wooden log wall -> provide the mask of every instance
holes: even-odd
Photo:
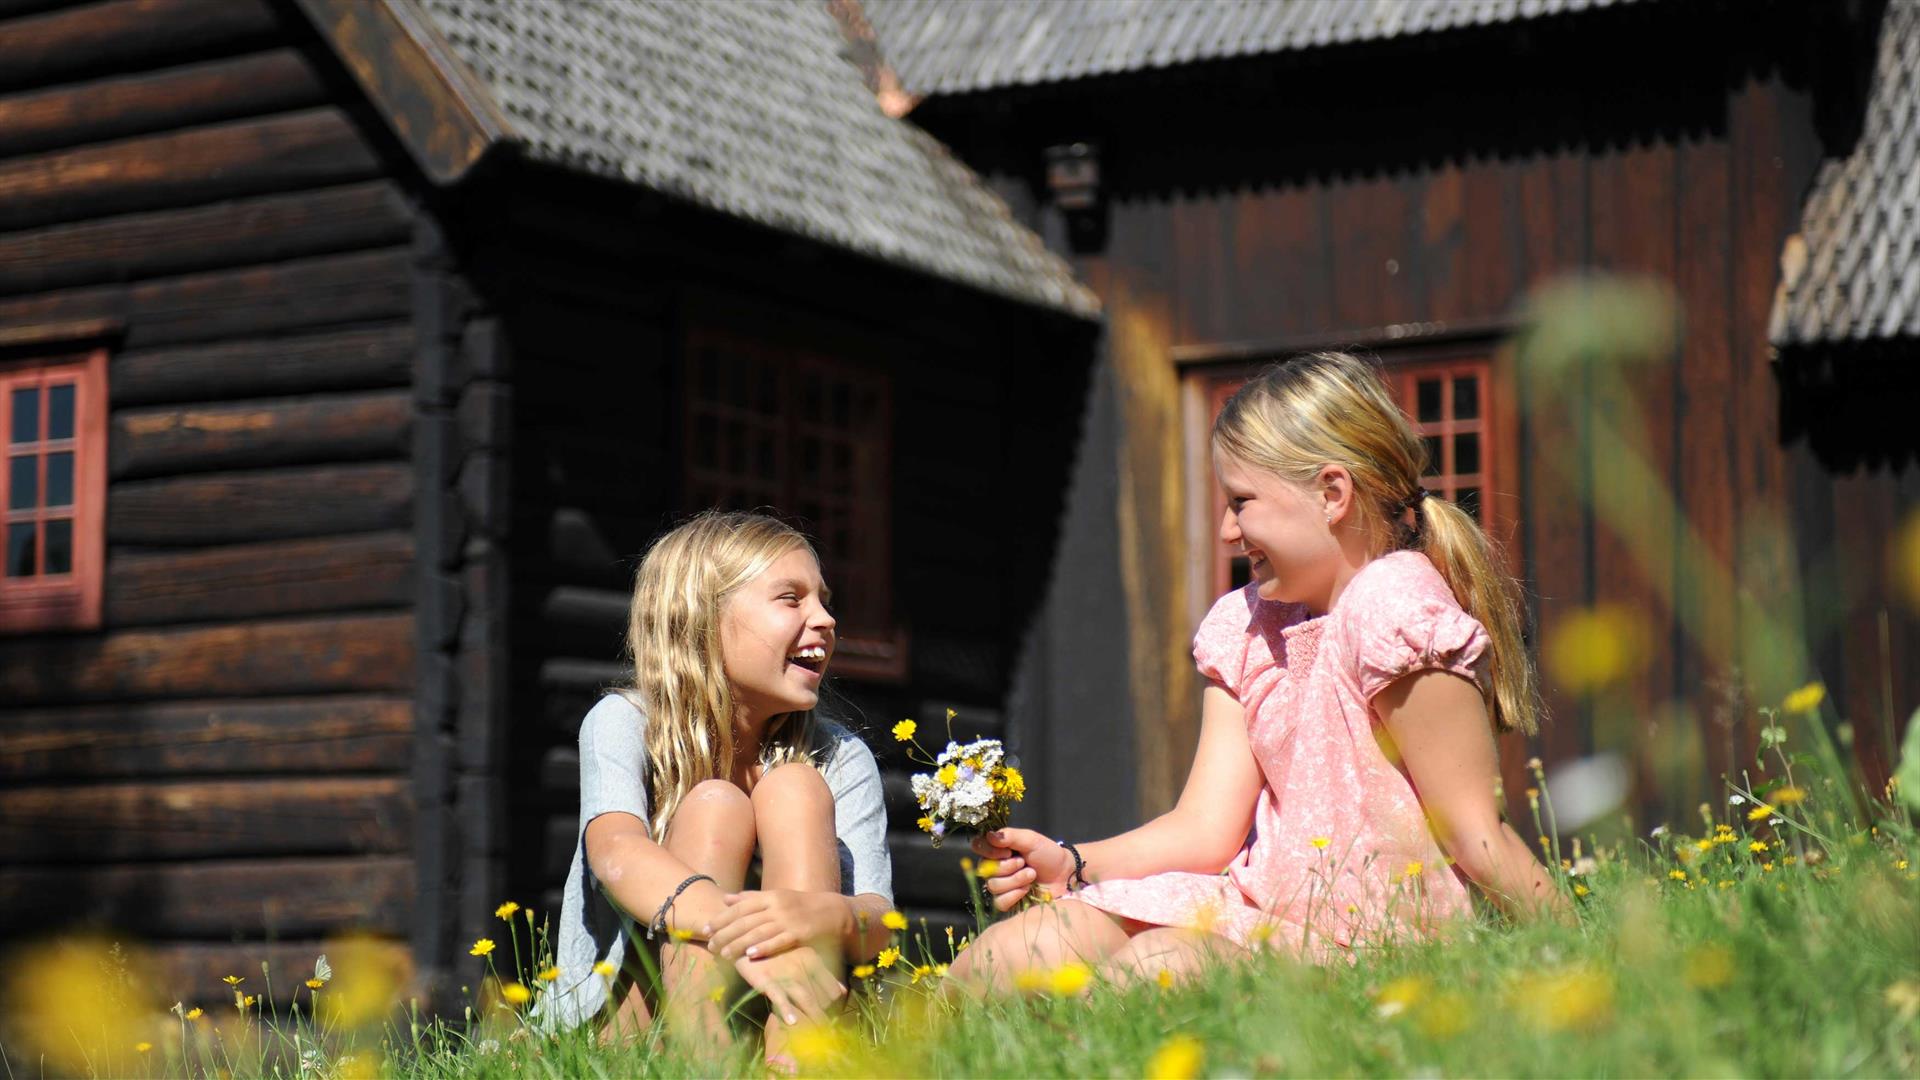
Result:
[[[1672,287],[1677,347],[1625,372],[1616,393],[1587,395],[1570,425],[1544,424],[1521,413],[1511,544],[1532,598],[1535,641],[1550,639],[1573,612],[1604,602],[1651,614],[1645,666],[1624,699],[1605,710],[1548,682],[1549,726],[1532,746],[1509,740],[1509,792],[1527,786],[1518,764],[1531,753],[1562,760],[1606,748],[1630,755],[1647,812],[1675,814],[1718,789],[1718,776],[1749,754],[1757,707],[1775,701],[1796,672],[1755,639],[1760,611],[1800,634],[1857,730],[1902,721],[1916,704],[1910,672],[1920,660],[1920,630],[1880,581],[1887,531],[1912,484],[1887,475],[1834,478],[1783,439],[1766,335],[1781,250],[1821,155],[1805,27],[1758,18],[1738,31],[1653,8],[1580,20],[1539,20],[1523,45],[1507,31],[1453,40],[1444,50],[1413,41],[1334,64],[1312,54],[923,103],[914,116],[975,166],[1036,192],[1043,147],[1072,139],[1099,138],[1109,238],[1077,266],[1107,303],[1108,354],[1124,393],[1116,528],[1137,539],[1125,565],[1128,613],[1147,632],[1131,649],[1145,812],[1172,805],[1197,733],[1190,721],[1199,692],[1184,646],[1208,599],[1178,587],[1192,561],[1212,556],[1188,545],[1190,494],[1173,462],[1184,454],[1178,357],[1278,358],[1302,347],[1387,343],[1453,327],[1520,327],[1519,303],[1536,286],[1572,271],[1648,276]],[[1637,415],[1644,424],[1643,446],[1672,504],[1595,455],[1589,425]],[[1651,42],[1662,78],[1626,92],[1596,59]],[[1535,407],[1556,389],[1519,375],[1520,404]],[[1608,521],[1587,510],[1581,491],[1628,511]],[[1577,463],[1571,486],[1543,463],[1569,454]],[[1704,559],[1729,570],[1724,581],[1686,569]]]
[[[414,460],[422,426],[414,392],[415,210],[350,112],[350,100],[279,6],[260,0],[121,0],[0,15],[0,333],[16,353],[66,345],[74,327],[106,327],[111,415],[104,623],[98,631],[0,639],[0,899],[9,938],[87,922],[154,943],[174,997],[206,1000],[269,953],[282,974],[303,973],[323,937],[352,927],[407,938],[416,922],[418,804],[412,768],[421,619]]]

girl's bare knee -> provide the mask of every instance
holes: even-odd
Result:
[[[707,780],[696,785],[683,796],[669,824],[667,840],[669,848],[682,841],[702,840],[710,842],[718,838],[729,838],[750,853],[755,839],[753,807],[746,794],[738,786],[723,780]]]
[[[755,811],[763,815],[775,809],[783,816],[824,810],[830,814],[833,807],[833,795],[824,778],[812,765],[804,762],[788,762],[766,772],[754,788],[751,798]]]

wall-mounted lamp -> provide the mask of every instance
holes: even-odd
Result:
[[[1083,140],[1047,147],[1044,151],[1047,187],[1055,205],[1064,214],[1071,248],[1078,253],[1098,252],[1105,245],[1107,226],[1102,186],[1098,143]]]

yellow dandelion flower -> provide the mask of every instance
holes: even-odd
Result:
[[[520,910],[520,905],[512,901],[507,901],[498,907],[495,912],[495,916],[503,920],[509,919]]]
[[[933,975],[936,977],[946,977],[949,972],[949,965],[943,963],[933,965]]]
[[[1564,615],[1548,634],[1543,654],[1546,669],[1561,686],[1575,692],[1589,691],[1626,680],[1643,666],[1650,652],[1645,622],[1638,614],[1621,605],[1602,605]]]
[[[552,983],[558,980],[561,975],[561,969],[557,966],[551,966],[537,973],[537,977],[540,981]]]
[[[1694,847],[1701,852],[1709,851],[1714,845],[1714,841],[1708,837],[1695,842]]]
[[[694,933],[691,929],[685,928],[674,928],[669,931],[671,937],[674,941],[681,942],[691,941],[694,937]]]
[[[957,718],[957,711],[950,707],[945,709],[945,716],[947,721],[950,722]]]
[[[1423,864],[1419,861],[1409,861],[1403,869],[1403,877],[1408,878],[1412,878],[1420,876],[1423,871]]]
[[[1051,994],[1061,997],[1078,996],[1092,982],[1092,971],[1087,965],[1079,963],[1069,963],[1056,968],[1049,976],[1047,989]]]
[[[1612,1014],[1614,999],[1614,986],[1610,976],[1585,967],[1575,967],[1556,972],[1527,976],[1516,984],[1509,1003],[1537,1028],[1548,1031],[1596,1028],[1609,1020]]]
[[[935,774],[935,780],[943,787],[949,789],[953,788],[957,780],[958,768],[951,763],[939,768]]]
[[[1908,869],[1909,861],[1905,859],[1901,859],[1894,862],[1894,867],[1896,870],[1903,871]]]
[[[150,1052],[152,1050],[153,1044],[147,1041],[141,1041],[134,1044],[133,1049],[137,1052],[143,1054]]]
[[[908,920],[904,914],[896,910],[889,910],[882,917],[882,923],[885,928],[892,931],[902,931],[908,928]]]
[[[523,1005],[531,999],[531,991],[525,986],[517,982],[511,982],[501,986],[500,993],[503,1000],[510,1005],[515,1006]]]
[[[477,940],[469,950],[470,955],[477,957],[486,957],[495,949],[495,943],[490,939],[484,937]]]
[[[720,985],[713,988],[709,994],[709,1000],[716,1004],[720,1004],[724,1003],[726,995],[726,989],[724,985]]]
[[[241,1004],[241,1008],[250,1008],[254,1006],[257,1000],[256,995],[246,995]]]
[[[618,969],[611,963],[603,960],[595,963],[592,970],[595,974],[605,978],[613,978]]]
[[[1770,794],[1773,801],[1782,805],[1797,805],[1806,799],[1807,794],[1803,789],[1792,786],[1786,786],[1777,789]]]
[[[1783,701],[1783,710],[1790,713],[1810,713],[1819,707],[1826,698],[1827,692],[1823,683],[1816,681],[1807,684],[1789,693]]]
[[[186,1012],[185,1018],[190,1021],[196,1021],[202,1019],[204,1015],[204,1010],[198,1006]]]
[[[903,742],[911,740],[917,732],[917,723],[910,719],[904,719],[892,727],[892,733],[895,739]]]
[[[1193,1036],[1181,1034],[1171,1037],[1158,1047],[1145,1065],[1144,1076],[1149,1080],[1194,1080],[1202,1075],[1205,1058],[1204,1045]]]
[[[852,974],[855,979],[865,979],[870,977],[875,973],[876,969],[874,965],[868,964],[856,965],[852,970]]]
[[[991,859],[983,859],[977,864],[976,871],[977,876],[983,879],[995,876],[999,870],[999,861]]]
[[[1018,972],[1014,978],[1014,987],[1021,992],[1034,992],[1044,990],[1048,984],[1048,974],[1045,970],[1029,968]]]
[[[901,959],[901,951],[893,946],[881,950],[876,959],[877,965],[881,968],[890,968]]]
[[[1747,813],[1747,821],[1758,821],[1774,815],[1776,812],[1773,807],[1765,804],[1756,804],[1754,808]]]
[[[916,820],[917,827],[924,832],[931,833],[934,825],[934,819],[930,816],[923,816]]]
[[[325,980],[317,978],[310,978],[305,981],[307,986],[314,991],[324,987]]]
[[[1174,984],[1174,980],[1172,972],[1166,969],[1163,969],[1156,974],[1156,981],[1159,987],[1164,990],[1171,989]]]
[[[1001,791],[1014,801],[1022,801],[1026,788],[1023,775],[1018,768],[1008,766],[1002,771],[1001,780]]]
[[[933,969],[931,965],[917,965],[912,968],[910,980],[911,984],[917,985],[922,979],[930,975]]]
[[[1731,880],[1722,880],[1718,882],[1718,888],[1723,890],[1731,888],[1735,885],[1735,882]]]
[[[244,977],[230,975],[223,978],[224,982],[231,986],[236,986],[245,981]]]
[[[1775,868],[1775,865],[1772,861],[1762,863],[1762,868],[1764,872],[1773,872]]]
[[[1419,976],[1406,976],[1389,982],[1374,995],[1375,1015],[1381,1019],[1391,1018],[1404,1012],[1426,996],[1427,981]]]
[[[1750,852],[1757,853],[1764,853],[1769,849],[1765,842],[1756,840],[1749,843],[1748,848]]]
[[[1698,989],[1713,989],[1725,986],[1732,982],[1735,974],[1735,955],[1727,947],[1715,944],[1697,946],[1687,952],[1683,964],[1683,978],[1688,986]]]
[[[1471,1025],[1472,1009],[1466,998],[1457,993],[1445,992],[1436,995],[1416,1012],[1415,1021],[1420,1030],[1430,1038],[1447,1039],[1459,1035]]]
[[[1309,842],[1313,847],[1320,850],[1324,850],[1331,844],[1331,837],[1322,836],[1311,838]]]
[[[1576,896],[1583,897],[1589,895],[1591,890],[1583,884],[1576,883],[1573,887],[1573,891]]]
[[[808,1023],[792,1029],[787,1043],[788,1049],[795,1061],[804,1067],[818,1066],[838,1058],[845,1053],[847,1046],[845,1038],[838,1029],[830,1025]]]
[[[963,856],[959,861],[959,865],[963,872],[971,873],[974,868],[974,861],[969,857]]]
[[[1670,870],[1668,876],[1672,879],[1678,881],[1686,881],[1688,877],[1686,871],[1679,869]]]

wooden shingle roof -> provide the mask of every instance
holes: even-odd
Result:
[[[1782,281],[1773,312],[1771,338],[1776,347],[1814,346],[1920,336],[1920,0],[1892,0],[1883,18],[1864,125],[1852,153],[1823,163],[1806,201],[1799,235],[1789,241],[1782,259]]]
[[[569,0],[565,3],[500,0],[385,0],[422,50],[470,69],[450,76],[499,119],[490,140],[514,145],[528,158],[635,183],[707,208],[1029,304],[1089,317],[1099,302],[979,178],[937,141],[909,123],[885,115],[843,52],[846,40],[824,4],[803,0],[685,3],[668,0]],[[353,33],[356,9],[330,0],[301,0],[315,9],[335,10],[336,35]]]
[[[1164,68],[1198,61],[1260,55],[1517,21],[1632,3],[1637,0],[863,0],[884,55],[910,93],[925,95],[954,94]]]

